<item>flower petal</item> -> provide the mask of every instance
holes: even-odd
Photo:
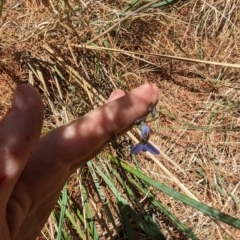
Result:
[[[130,154],[136,154],[140,152],[141,151],[145,152],[147,151],[153,154],[154,155],[159,155],[160,153],[158,149],[154,147],[151,143],[147,142],[146,144],[139,143],[137,144],[131,149]]]
[[[148,142],[143,146],[145,147],[145,151],[147,151],[153,154],[154,155],[159,155],[160,153],[161,152],[150,143]]]
[[[141,151],[145,151],[142,149],[145,149],[145,145],[141,144],[143,143],[139,143],[137,144],[131,149],[130,154],[136,154]]]
[[[147,127],[143,122],[141,129],[141,141],[142,139],[143,143],[146,143],[148,141],[150,132],[148,125]]]

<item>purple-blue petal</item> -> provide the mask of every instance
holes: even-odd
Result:
[[[146,144],[139,143],[137,144],[131,149],[130,154],[136,154],[140,152],[141,151],[145,152],[147,151],[153,154],[154,155],[158,155],[160,154],[159,150],[154,147],[151,143],[147,142]]]
[[[130,154],[136,154],[141,151],[143,151],[144,145],[141,143],[136,144],[130,151]]]
[[[143,142],[147,142],[149,138],[149,131],[150,133],[149,127],[144,124],[143,124],[141,128],[141,138]]]
[[[148,142],[144,145],[146,150],[144,151],[147,151],[153,154],[154,155],[159,155],[160,153],[161,152],[150,143]]]

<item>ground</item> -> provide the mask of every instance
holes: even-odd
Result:
[[[170,1],[166,4],[150,6],[150,1],[115,1],[66,1],[44,0],[34,1],[13,0],[5,2],[0,23],[0,113],[2,117],[10,105],[11,95],[17,85],[24,83],[32,83],[42,95],[45,108],[43,134],[67,122],[80,116],[104,102],[115,88],[121,88],[126,92],[146,82],[154,82],[159,88],[159,103],[157,107],[159,114],[157,120],[151,122],[151,141],[161,149],[161,155],[157,156],[155,161],[142,153],[138,158],[138,163],[145,174],[175,189],[236,218],[240,218],[239,204],[240,160],[240,108],[239,77],[240,37],[239,0],[219,1],[202,0],[188,1]],[[155,197],[195,233],[201,239],[240,239],[240,231],[225,224],[216,223],[201,213],[162,193],[154,191]],[[158,215],[158,221],[167,239],[187,239],[172,224],[163,217]],[[69,193],[76,203],[82,204],[76,174],[69,180]],[[53,239],[57,230],[52,215],[38,239]],[[122,158],[134,167],[127,150],[121,148]],[[98,200],[93,186],[88,186],[96,205]],[[112,145],[105,150],[117,156],[116,150]],[[147,239],[141,232],[138,239]],[[66,231],[71,231],[71,227],[66,223]],[[69,236],[75,239],[73,231]],[[106,157],[106,151],[100,157]],[[110,208],[114,210],[114,202]],[[101,234],[102,225],[98,230]],[[165,172],[164,167],[171,173]]]

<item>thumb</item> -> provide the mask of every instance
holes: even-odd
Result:
[[[13,95],[12,105],[0,123],[0,194],[1,198],[0,211],[0,226],[2,226],[2,221],[4,220],[6,207],[8,200],[17,181],[22,171],[23,170],[32,151],[38,141],[40,136],[43,116],[43,107],[40,95],[31,85],[20,85],[15,91]]]

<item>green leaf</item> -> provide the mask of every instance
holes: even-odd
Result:
[[[3,6],[5,2],[5,0],[0,0],[0,15],[1,17],[2,13]]]
[[[129,4],[122,9],[122,12],[126,12],[130,10],[132,8],[137,4],[138,4],[139,0],[132,0]]]
[[[131,223],[130,224],[128,213],[130,213],[130,214],[135,221],[143,230],[148,236],[150,239],[157,240],[165,239],[156,223],[152,220],[148,214],[142,209],[142,214],[143,212],[144,219],[141,218],[132,208],[129,204],[118,191],[113,182],[108,179],[104,173],[99,169],[97,169],[97,171],[102,177],[111,189],[116,197],[117,201],[118,208],[122,219],[122,223],[128,239],[135,239],[134,236]],[[136,199],[134,195],[132,190],[130,188],[124,181],[117,172],[113,169],[112,171],[114,174],[118,179],[126,191],[127,191],[128,195],[131,199],[136,201]]]
[[[86,199],[85,202],[86,216],[87,224],[89,228],[90,232],[91,235],[93,240],[95,240],[99,239],[99,238],[96,227],[94,223],[94,214],[93,216],[92,212],[88,198],[87,192],[84,186],[82,184],[82,194],[84,195],[84,199]]]
[[[100,168],[96,166],[97,173],[100,175],[108,186],[115,196],[117,201],[117,205],[122,219],[122,223],[125,231],[129,240],[135,240],[132,228],[128,217],[126,211],[125,206],[130,204],[124,199],[124,198],[118,191],[113,181],[112,181],[104,174]]]
[[[107,202],[107,200],[103,191],[100,185],[98,177],[96,174],[95,170],[94,170],[92,161],[89,161],[87,164],[88,166],[93,179],[93,182],[95,185],[99,198],[101,201],[108,217],[108,218],[111,222],[117,234],[118,234],[118,228],[114,220],[113,214],[112,213]],[[112,234],[108,229],[107,225],[105,224],[107,230],[110,237],[112,238]],[[105,223],[104,221],[103,225]]]
[[[165,0],[167,1],[163,1],[159,3],[157,3],[152,5],[151,8],[156,8],[165,6],[173,4],[179,1],[180,0]]]
[[[152,240],[165,240],[165,238],[164,236],[159,229],[158,225],[154,222],[146,212],[143,213],[143,219],[137,215],[135,211],[129,206],[126,206],[126,209],[130,214],[135,221],[141,228],[150,238]]]
[[[149,184],[165,193],[178,200],[202,212],[203,213],[216,219],[226,223],[236,228],[240,229],[240,220],[222,212],[206,205],[199,202],[186,196],[186,195],[182,194],[171,188],[163,184],[158,182],[143,174],[132,168],[122,161],[118,160],[113,157],[110,157],[111,161],[117,164],[120,164],[123,168],[137,177],[145,181]]]
[[[155,199],[154,198],[150,192],[149,194],[147,190],[144,186],[144,188],[133,179],[134,178],[128,177],[128,179],[131,183],[135,185],[136,189],[137,189],[142,192],[146,195],[147,194],[148,196],[156,207],[162,212],[180,229],[193,240],[199,240],[189,229],[180,222],[178,218],[177,218],[168,211],[160,202]],[[113,173],[117,178],[124,188],[127,193],[128,191],[128,196],[131,197],[132,200],[136,202],[137,200],[134,195],[132,191],[131,190],[129,195],[129,187],[128,185],[126,189],[126,183],[121,178],[119,174],[113,169]],[[140,210],[142,210],[144,218],[146,218],[148,223],[149,222],[152,221],[152,220],[148,214],[147,214],[143,208]],[[150,239],[154,239],[154,236],[151,235],[152,232],[150,230],[150,233],[146,231],[140,226],[147,234],[150,238]],[[155,223],[153,221],[152,225],[154,226]],[[162,233],[159,230],[160,234]],[[157,229],[155,232],[158,231]]]
[[[129,180],[135,185],[137,189],[144,193],[145,197],[147,194],[147,197],[152,199],[153,204],[162,212],[180,229],[187,235],[192,239],[195,240],[199,240],[199,238],[189,229],[184,225],[182,224],[180,220],[176,217],[161,204],[158,200],[154,199],[153,195],[150,193],[136,182],[136,181],[131,178]]]
[[[65,214],[66,216],[66,217],[71,223],[79,236],[79,239],[86,239],[86,237],[82,231],[78,224],[75,220],[73,216],[74,214],[77,215],[77,213],[75,211],[71,212],[67,209],[66,210]]]
[[[126,208],[127,206],[131,207],[128,204],[127,205],[125,200],[124,202],[122,197],[119,198],[117,198],[117,205],[122,219],[122,223],[127,236],[127,239],[131,240],[135,240],[134,234],[132,228],[129,218],[127,215],[127,210],[126,212],[127,208]]]
[[[67,190],[64,186],[64,188],[62,192],[62,200],[59,200],[58,202],[61,208],[60,219],[59,218],[58,232],[56,240],[61,240],[62,238],[62,232],[64,219],[66,208],[68,198],[67,195]]]

